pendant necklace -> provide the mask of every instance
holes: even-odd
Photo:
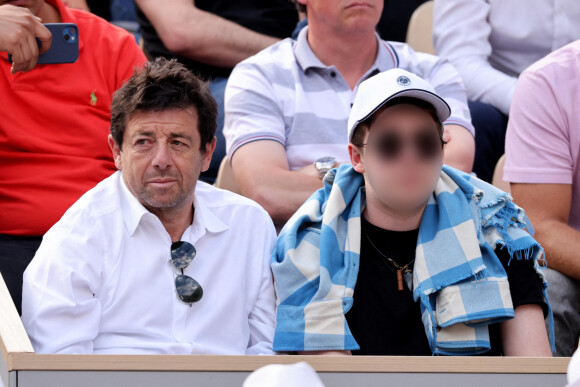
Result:
[[[395,275],[396,273],[398,291],[403,291],[403,278],[409,290],[412,291],[412,270],[408,267],[414,262],[415,258],[414,258],[404,266],[400,266],[397,262],[383,254],[374,244],[367,233],[363,225],[363,231],[368,241],[374,249],[375,251],[379,253],[381,257],[385,259],[387,264],[389,264],[396,269]],[[388,265],[387,265],[392,272],[394,270]]]

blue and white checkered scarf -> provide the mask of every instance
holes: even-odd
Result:
[[[413,294],[415,301],[420,303],[425,330],[433,354],[456,355],[472,355],[487,352],[490,348],[488,325],[515,317],[506,273],[494,250],[498,246],[508,249],[511,258],[533,259],[539,275],[539,262],[543,262],[543,249],[524,229],[533,230],[523,211],[512,202],[509,195],[488,184],[450,167],[443,166],[440,178],[424,212],[419,231],[413,275]],[[324,180],[325,186],[313,194],[287,223],[281,232],[271,261],[276,285],[278,307],[274,351],[298,351],[360,349],[349,329],[345,316],[352,305],[360,258],[361,216],[365,203],[363,177],[348,164],[328,172]],[[546,291],[547,285],[544,281],[544,296],[549,307]],[[551,328],[550,339],[553,348],[553,332]]]

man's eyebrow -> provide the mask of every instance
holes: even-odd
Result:
[[[139,131],[135,133],[133,137],[143,136],[150,137],[151,137],[155,134],[151,131]]]
[[[179,132],[175,133],[171,133],[169,137],[173,139],[176,138],[183,138],[191,141],[192,139],[191,135]]]

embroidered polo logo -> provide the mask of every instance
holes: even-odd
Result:
[[[399,76],[396,81],[399,85],[404,86],[408,86],[411,84],[411,80],[406,76]]]
[[[91,99],[90,101],[91,105],[95,106],[97,102],[97,98],[95,92],[97,91],[95,90],[94,89],[90,95],[90,99]]]

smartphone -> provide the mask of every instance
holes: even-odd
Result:
[[[38,57],[37,64],[52,64],[73,63],[78,60],[79,52],[79,38],[78,27],[73,23],[48,23],[43,25],[52,33],[52,43],[49,50]],[[40,48],[41,43],[39,39],[35,39]],[[11,63],[13,61],[10,54],[8,58]]]

